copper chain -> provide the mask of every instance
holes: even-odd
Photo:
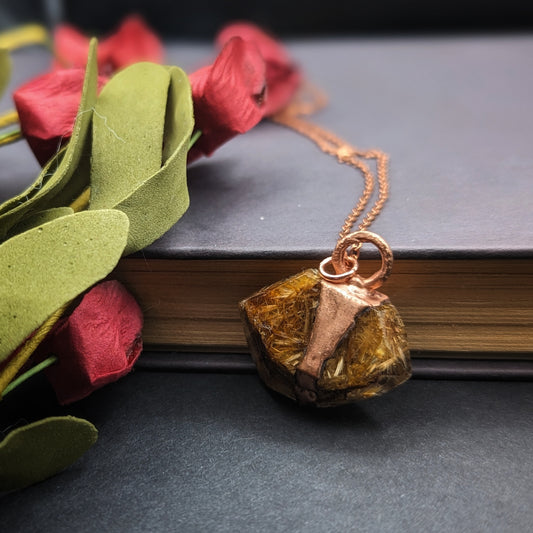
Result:
[[[388,166],[388,155],[377,149],[363,151],[356,148],[333,133],[302,117],[309,115],[326,105],[326,96],[316,88],[311,86],[305,86],[303,91],[285,109],[271,117],[273,121],[294,130],[316,143],[322,151],[335,157],[339,163],[348,165],[360,171],[364,179],[364,190],[346,219],[339,234],[339,241],[351,233],[353,227],[364,211],[373,194],[375,185],[375,178],[366,161],[375,159],[378,188],[378,195],[374,204],[361,221],[358,227],[359,230],[364,230],[369,227],[381,211],[389,195]]]

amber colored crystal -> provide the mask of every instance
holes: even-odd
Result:
[[[355,316],[353,324],[337,345],[332,356],[324,362],[317,383],[317,406],[329,406],[372,397],[384,393],[407,380],[411,372],[409,354],[403,323],[395,307],[387,300],[380,305],[367,307]],[[295,373],[304,356],[311,333],[320,299],[322,279],[316,270],[310,269],[261,290],[241,303],[241,310],[251,351],[260,376],[267,386],[295,400]]]

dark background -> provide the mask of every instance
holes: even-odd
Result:
[[[359,2],[351,0],[320,1],[312,0],[257,2],[242,0],[222,1],[120,0],[93,0],[89,2],[78,2],[62,0],[2,0],[0,7],[0,27],[7,27],[17,23],[35,21],[51,25],[60,21],[68,21],[92,33],[104,33],[113,29],[124,15],[133,12],[141,13],[151,26],[164,37],[210,39],[221,25],[231,20],[242,19],[253,21],[283,37],[292,35],[302,37],[308,36],[347,35],[377,33],[429,33],[515,31],[527,31],[533,29],[533,2],[521,0],[509,0],[502,2],[475,0],[456,0],[440,1],[414,0],[407,2],[391,0],[375,0],[371,2]]]

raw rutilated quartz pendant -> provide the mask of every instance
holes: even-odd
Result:
[[[375,291],[389,275],[392,265],[392,253],[386,242],[376,234],[364,230],[350,234],[340,241],[332,255],[321,263],[320,270],[309,269],[263,289],[240,303],[241,311],[249,346],[260,376],[268,387],[303,404],[312,404],[320,407],[333,406],[368,398],[384,393],[407,380],[411,374],[410,358],[403,322],[398,312],[385,295]],[[375,244],[381,253],[382,263],[380,270],[367,279],[357,275],[357,262],[353,254],[365,241]],[[327,273],[326,267],[331,262],[336,274]]]

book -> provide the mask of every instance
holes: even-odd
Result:
[[[522,68],[533,56],[533,38],[528,36],[477,37],[361,39],[297,42],[290,49],[308,76],[329,94],[330,104],[312,119],[361,148],[378,146],[391,155],[391,198],[371,229],[390,243],[396,258],[392,276],[383,288],[403,316],[413,352],[441,357],[530,358],[533,351],[533,191],[533,157],[531,141],[533,70]],[[320,152],[310,141],[267,121],[221,148],[213,157],[190,167],[191,208],[173,229],[140,256],[123,259],[115,274],[136,294],[146,311],[145,340],[148,347],[230,351],[247,350],[238,314],[238,301],[270,283],[309,267],[331,254],[339,228],[362,189],[361,176]],[[376,269],[376,255],[363,247],[362,257],[370,261],[369,270]]]
[[[383,288],[403,316],[413,352],[449,357],[529,359],[533,351],[533,159],[531,125],[533,121],[533,69],[524,68],[533,58],[533,36],[505,36],[435,37],[293,41],[289,49],[309,79],[326,90],[330,104],[311,119],[360,148],[378,147],[391,155],[391,197],[370,229],[387,239],[396,258],[392,275]],[[263,286],[314,265],[333,251],[341,225],[362,191],[362,178],[355,170],[339,164],[300,135],[266,120],[251,131],[227,143],[212,157],[195,163],[189,168],[190,209],[166,235],[140,253],[122,260],[112,276],[122,281],[138,299],[145,314],[144,340],[148,348],[208,351],[246,351],[245,341],[238,315],[238,302]],[[204,45],[175,44],[168,47],[168,63],[197,67],[208,51]],[[369,272],[377,266],[377,252],[364,246],[360,261]]]

